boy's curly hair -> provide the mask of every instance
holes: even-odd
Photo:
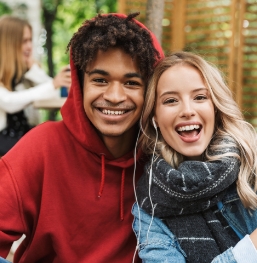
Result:
[[[87,64],[95,58],[98,51],[99,50],[107,51],[109,47],[118,47],[122,49],[134,59],[137,59],[140,71],[146,83],[148,82],[149,78],[152,74],[154,65],[160,57],[159,52],[154,47],[150,33],[145,29],[136,24],[132,19],[137,16],[140,12],[129,14],[126,18],[117,16],[112,14],[104,15],[98,14],[93,20],[86,20],[76,33],[72,37],[67,47],[67,51],[72,47],[72,58],[79,71],[85,72]]]

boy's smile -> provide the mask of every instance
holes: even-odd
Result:
[[[84,108],[87,115],[91,122],[95,126],[106,145],[110,149],[111,145],[118,143],[124,145],[128,142],[134,140],[135,124],[140,118],[144,100],[144,82],[141,77],[136,59],[133,60],[130,56],[120,49],[116,48],[111,48],[106,51],[98,51],[95,59],[87,67],[84,79]],[[122,148],[121,145],[117,148]]]

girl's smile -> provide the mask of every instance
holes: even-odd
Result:
[[[160,77],[157,87],[157,95],[155,113],[155,120],[165,141],[175,150],[184,156],[190,159],[199,159],[201,155],[207,147],[213,135],[215,119],[214,106],[210,96],[209,91],[201,75],[197,69],[187,64],[178,64],[167,69]]]

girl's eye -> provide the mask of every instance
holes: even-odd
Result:
[[[177,102],[177,100],[173,98],[169,98],[170,99],[166,99],[164,102],[164,104],[173,104],[173,103]]]
[[[206,100],[207,98],[207,96],[205,95],[199,95],[195,97],[195,100]]]

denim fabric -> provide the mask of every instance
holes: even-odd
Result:
[[[133,224],[133,229],[139,241],[138,248],[140,258],[145,262],[149,263],[164,262],[177,262],[186,263],[184,251],[181,248],[176,238],[162,221],[156,217],[153,220],[150,231],[148,232],[149,225],[151,220],[151,216],[149,215],[136,205],[134,205],[132,211],[135,217]],[[138,214],[138,208],[141,211]],[[138,220],[138,215],[140,216],[140,220]]]
[[[170,263],[176,262],[177,263],[186,263],[185,254],[175,237],[164,223],[159,218],[155,217],[153,218],[135,204],[132,209],[132,213],[134,216],[133,228],[138,240],[138,249],[139,255],[143,262],[144,263],[161,263],[165,262]],[[248,210],[244,208],[235,189],[233,189],[227,193],[219,207],[223,216],[226,218],[229,224],[235,231],[239,237],[243,237],[253,232],[257,227],[257,211],[251,211],[251,215]],[[233,248],[230,248],[214,259],[211,263],[245,263],[245,261],[236,261],[233,252]],[[248,253],[256,253],[256,250],[253,248],[249,249]],[[257,263],[257,257],[255,261],[247,263]],[[246,242],[242,240],[240,242]]]
[[[222,214],[227,220],[230,225],[234,230],[240,234],[241,234],[241,238],[248,234],[252,233],[257,227],[257,210],[251,211],[245,209],[241,201],[240,200],[238,195],[236,189],[232,189],[223,199],[223,206],[218,208],[220,209]]]
[[[0,259],[0,263],[11,263],[5,259],[4,260],[1,256]]]

